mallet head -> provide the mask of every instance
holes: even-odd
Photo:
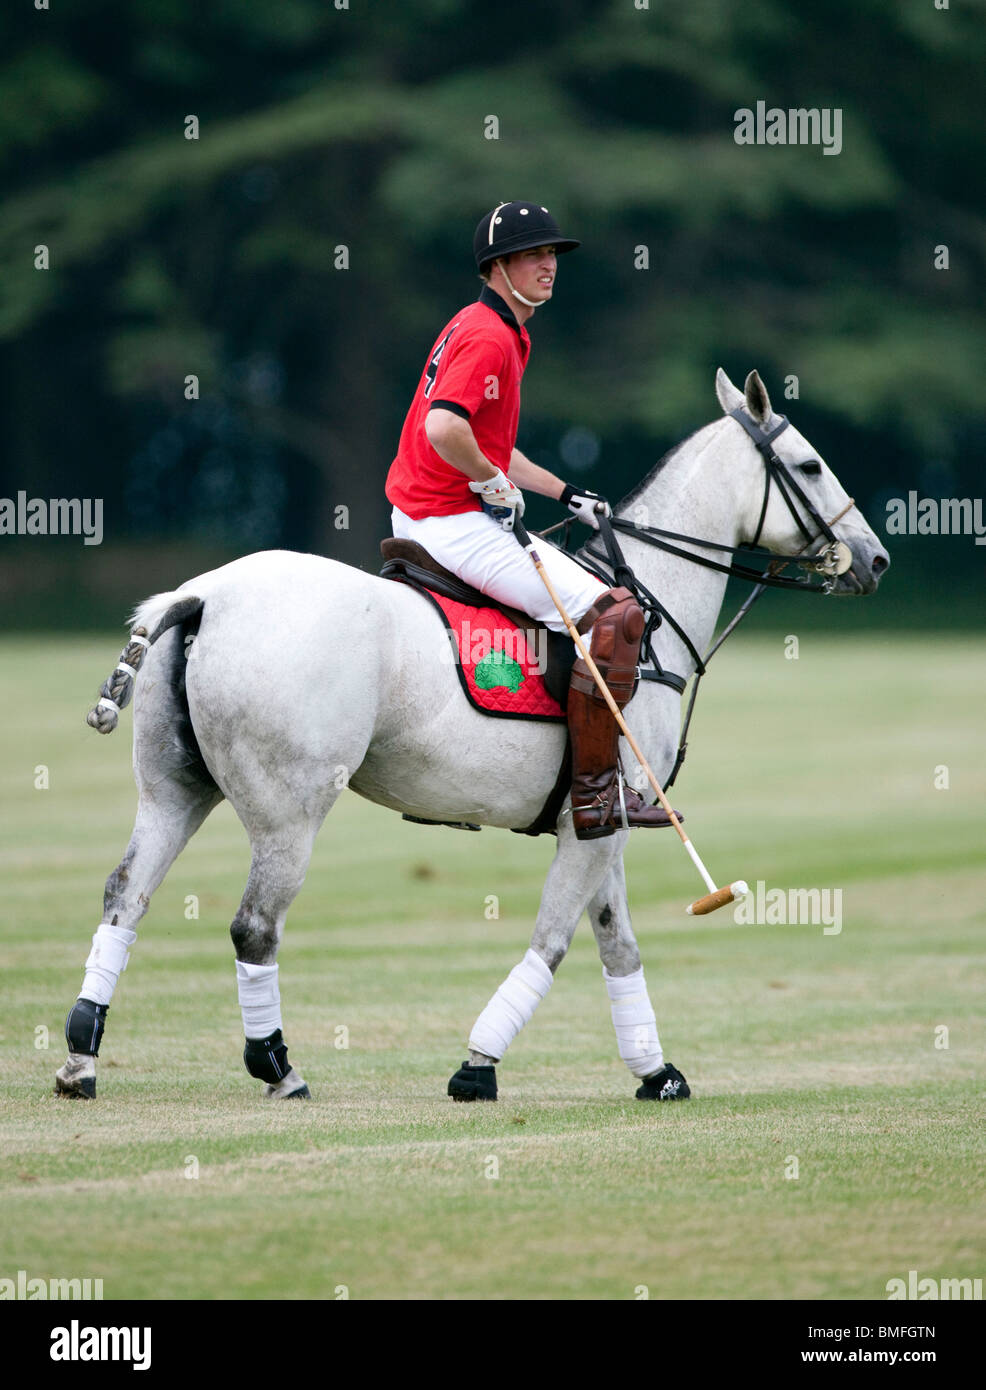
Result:
[[[737,901],[748,895],[750,890],[746,882],[742,880],[738,880],[725,887],[718,889],[714,892],[692,903],[687,907],[686,912],[691,915],[703,915],[711,912],[733,901]]]

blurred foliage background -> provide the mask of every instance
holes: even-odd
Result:
[[[834,0],[816,8],[777,1],[550,0],[482,6],[467,0],[277,0],[53,1],[45,11],[25,4],[0,12],[0,390],[4,394],[0,496],[103,497],[105,542],[87,549],[78,538],[0,538],[3,625],[97,626],[121,621],[133,600],[253,548],[307,548],[375,569],[379,538],[390,532],[383,486],[407,405],[436,330],[479,289],[470,253],[474,224],[496,201],[522,197],[544,202],[584,247],[563,261],[554,303],[534,319],[519,446],[542,464],[618,498],[679,438],[718,415],[712,380],[720,363],[738,383],[756,365],[775,399],[826,457],[882,537],[889,496],[977,496],[986,434],[981,376],[986,362],[983,75],[986,59],[983,0],[937,9],[933,0]],[[894,565],[876,602],[852,607],[851,627],[980,622],[984,552],[968,537],[887,539]],[[737,146],[733,113],[757,102],[843,109],[843,152],[834,158],[817,147]],[[807,605],[815,622],[848,620],[843,605]],[[537,525],[558,516],[540,500],[531,507]],[[34,269],[37,245],[50,247],[50,269]],[[200,399],[185,400],[186,375],[200,378]],[[800,399],[783,400],[787,376],[799,377]],[[948,246],[949,269],[934,269],[938,245]],[[185,139],[187,116],[198,117],[199,139]],[[485,138],[487,116],[498,116],[499,139]],[[648,247],[649,269],[634,268],[637,247]],[[793,600],[770,596],[774,619]]]

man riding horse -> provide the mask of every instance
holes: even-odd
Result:
[[[420,543],[442,566],[498,602],[521,610],[555,631],[566,630],[529,558],[512,534],[514,519],[524,514],[523,488],[562,501],[581,521],[598,530],[597,508],[610,515],[609,504],[595,492],[569,485],[516,449],[521,380],[531,349],[525,322],[552,297],[558,256],[581,245],[564,237],[547,208],[527,202],[502,203],[480,221],[474,237],[474,254],[484,286],[477,301],[463,308],[441,331],[430,352],[405,422],[386,484],[394,536]],[[575,659],[566,709],[572,745],[572,813],[576,837],[583,841],[611,835],[623,825],[661,827],[671,824],[662,807],[649,805],[622,779],[618,765],[618,728],[583,659]],[[608,588],[563,551],[545,545],[539,552],[551,581],[581,633],[591,632],[590,653],[621,710],[632,696],[645,619],[637,600],[627,588]]]

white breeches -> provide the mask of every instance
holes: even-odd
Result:
[[[499,602],[521,610],[554,631],[567,630],[531,560],[513,534],[502,529],[488,514],[478,511],[412,520],[396,507],[392,511],[393,536],[419,542],[433,558],[464,581]],[[538,546],[538,554],[570,618],[577,623],[605,590],[605,586],[565,553],[546,543]]]

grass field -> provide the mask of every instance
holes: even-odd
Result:
[[[409,825],[347,793],[325,826],[280,954],[285,1033],[316,1101],[272,1106],[244,1071],[229,924],[247,876],[247,841],[228,805],[215,812],[157,892],[110,1010],[95,1104],[55,1100],[52,1073],[64,1058],[62,1028],[100,912],[103,881],[128,840],[136,797],[129,769],[130,711],[108,740],[86,729],[83,716],[121,641],[107,638],[0,642],[0,779],[3,817],[0,1276],[102,1277],[106,1298],[336,1298],[579,1298],[750,1298],[883,1298],[890,1278],[985,1275],[983,880],[986,780],[982,753],[986,650],[969,639],[805,636],[798,661],[786,660],[782,641],[740,636],[718,658],[698,704],[691,751],[675,796],[713,873],[781,886],[842,889],[843,926],[737,926],[728,910],[694,922],[681,909],[701,887],[673,835],[635,835],[628,857],[632,909],[666,1054],[690,1079],[689,1104],[641,1105],[618,1059],[592,934],[584,921],[549,996],[499,1069],[500,1103],[458,1107],[444,1093],[477,1012],[526,948],[552,843],[488,830],[477,836]],[[485,920],[487,894],[500,895],[500,920]],[[34,787],[39,765],[48,768],[48,789]],[[200,918],[184,915],[194,893]],[[945,765],[950,787],[933,787]]]

